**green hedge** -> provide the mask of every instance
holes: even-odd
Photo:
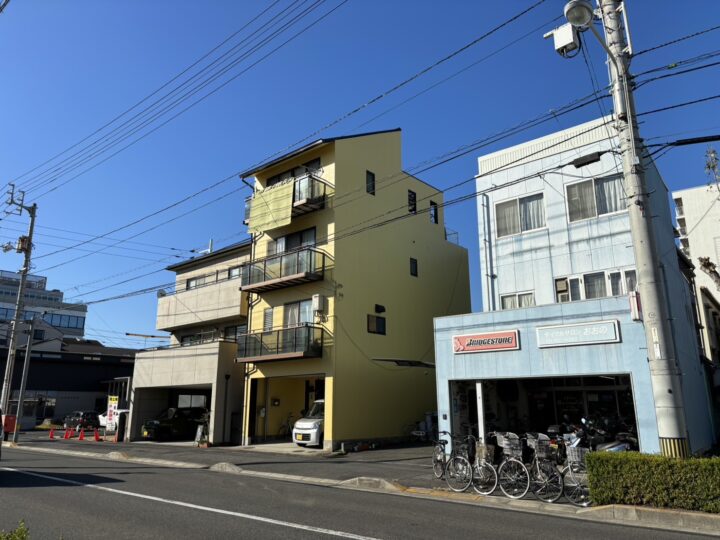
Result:
[[[591,495],[594,504],[618,504],[641,505],[720,513],[720,457],[710,458],[694,458],[683,460],[631,452],[616,453],[592,452],[587,456],[587,463]]]

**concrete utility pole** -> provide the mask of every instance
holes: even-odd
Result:
[[[17,418],[13,435],[13,442],[17,444],[18,440],[19,421],[23,418],[25,392],[32,351],[35,323],[35,318],[34,316],[30,323],[27,338],[25,356],[18,400]]]
[[[8,205],[17,207],[14,211],[8,213],[22,214],[23,210],[27,211],[30,217],[30,222],[27,236],[21,236],[18,240],[16,251],[24,254],[24,265],[20,272],[20,281],[16,301],[14,318],[12,322],[8,353],[2,390],[0,397],[0,409],[7,412],[10,399],[12,379],[19,326],[23,318],[25,286],[31,263],[32,243],[37,209],[37,205],[28,206],[24,205],[24,192],[20,192],[20,198],[16,201],[14,185],[10,184]]]
[[[614,58],[610,63],[612,89],[623,162],[623,166],[634,252],[638,275],[638,284],[647,343],[649,363],[662,455],[676,457],[687,457],[689,453],[684,405],[680,373],[675,356],[674,340],[669,321],[669,310],[660,272],[661,263],[653,231],[653,218],[648,202],[650,195],[646,182],[643,165],[637,147],[640,140],[629,74],[629,56],[627,50],[626,34],[621,19],[620,2],[616,0],[600,0],[600,7],[605,29],[607,46]],[[663,196],[661,191],[654,196]]]
[[[615,114],[615,126],[618,131],[622,156],[625,187],[628,198],[628,208],[638,280],[638,285],[646,337],[649,365],[658,426],[660,448],[663,455],[675,457],[689,456],[689,448],[680,373],[675,356],[675,347],[669,321],[669,312],[660,270],[661,263],[653,231],[653,217],[648,203],[651,195],[647,187],[642,160],[637,147],[640,141],[630,80],[629,67],[631,52],[625,35],[630,32],[621,19],[627,19],[623,3],[617,0],[598,0],[599,10],[605,29],[605,40],[600,36],[594,25],[595,14],[588,0],[572,0],[565,5],[565,16],[572,25],[581,30],[589,27],[608,54]],[[664,196],[660,191],[655,196]]]

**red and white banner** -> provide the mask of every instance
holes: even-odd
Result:
[[[456,336],[453,337],[453,350],[455,354],[516,350],[520,349],[519,342],[519,334],[518,330],[505,331],[479,334]]]

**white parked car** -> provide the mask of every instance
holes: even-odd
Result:
[[[103,413],[98,415],[98,416],[100,427],[106,428],[107,426],[107,412]],[[115,413],[116,416],[120,414],[121,413],[129,413],[129,409],[117,409]]]
[[[295,422],[292,432],[293,441],[300,446],[322,446],[324,433],[324,400],[321,399],[314,402],[309,412],[302,418]]]

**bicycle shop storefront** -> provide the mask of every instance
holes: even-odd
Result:
[[[522,319],[517,318],[520,310],[478,313],[435,319],[435,339],[439,429],[462,435],[470,433],[482,436],[491,431],[508,431],[520,434],[528,432],[548,433],[550,427],[564,423],[579,424],[582,417],[624,423],[637,432],[641,452],[659,453],[657,423],[642,325],[631,319],[627,304],[602,300],[600,307],[597,302],[581,302],[569,309],[560,310],[554,305],[524,309]]]

